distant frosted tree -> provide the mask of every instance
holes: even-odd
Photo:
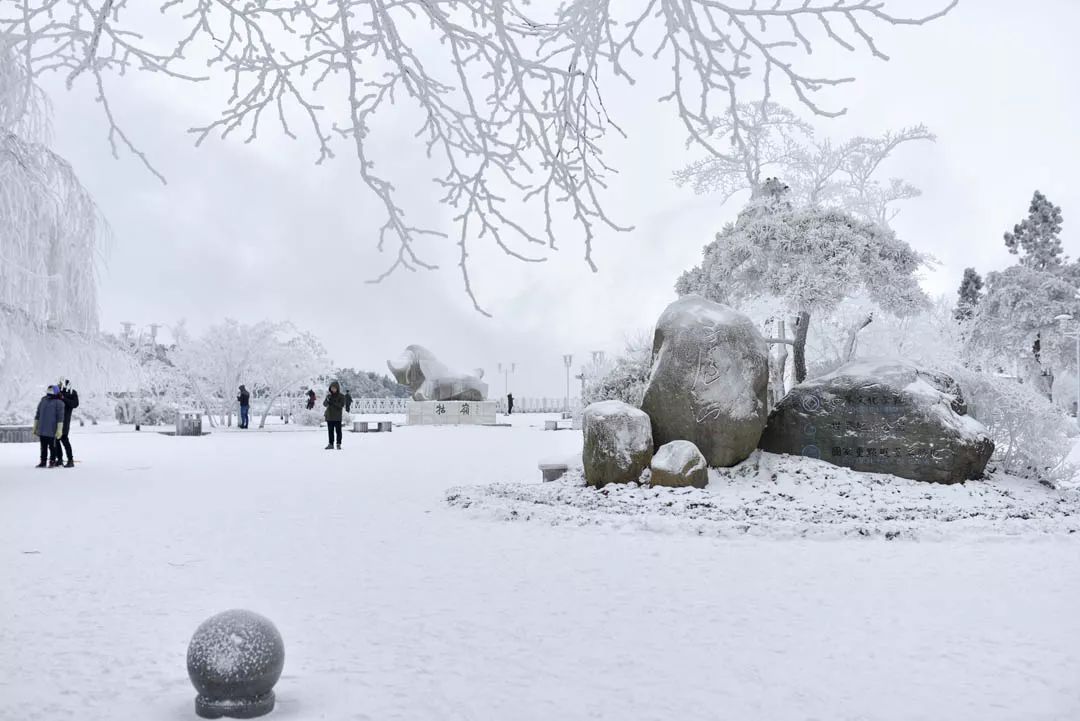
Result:
[[[324,347],[315,336],[307,332],[295,333],[290,326],[284,326],[265,345],[254,362],[248,386],[250,392],[265,404],[259,422],[259,428],[263,428],[275,401],[291,391],[298,391],[301,386],[326,373],[330,366]]]
[[[768,177],[781,177],[790,186],[792,202],[798,205],[839,207],[864,219],[887,226],[897,214],[894,203],[920,196],[918,188],[900,179],[891,178],[884,182],[878,179],[881,166],[900,145],[918,141],[934,141],[934,137],[924,125],[918,125],[875,137],[856,137],[840,142],[816,138],[812,127],[788,108],[768,101],[740,104],[730,113],[716,119],[710,136],[716,147],[728,147],[723,154],[711,153],[676,172],[675,179],[678,185],[689,185],[698,193],[719,193],[723,203],[742,190],[757,195]]]
[[[772,2],[707,0],[567,0],[555,4],[507,0],[264,0],[243,3],[203,0],[102,0],[10,0],[0,4],[0,48],[21,58],[30,79],[52,70],[64,75],[69,85],[87,80],[95,90],[114,152],[124,147],[152,167],[120,124],[106,89],[112,77],[137,70],[195,82],[206,76],[229,88],[216,116],[193,130],[199,142],[212,135],[241,135],[250,142],[272,121],[292,138],[304,132],[315,141],[317,163],[344,151],[356,157],[363,182],[384,210],[378,245],[392,256],[385,271],[434,267],[426,245],[432,237],[453,240],[466,291],[478,309],[469,274],[469,247],[481,240],[517,259],[540,260],[536,252],[554,248],[564,224],[574,224],[583,240],[585,261],[592,266],[592,245],[599,231],[625,228],[607,215],[603,201],[612,169],[603,156],[605,135],[622,131],[605,106],[601,87],[616,77],[632,82],[639,57],[671,69],[662,100],[672,105],[692,141],[718,157],[727,153],[710,139],[717,116],[735,115],[741,97],[770,97],[775,83],[786,85],[811,113],[833,117],[845,111],[824,107],[818,92],[853,81],[842,74],[823,77],[803,66],[815,47],[862,48],[875,58],[888,59],[873,37],[883,27],[921,25],[945,15],[959,0],[938,0],[924,16],[905,15],[900,0],[776,0]],[[392,167],[392,157],[380,156],[381,128],[411,126],[427,150],[443,201],[454,209],[452,228],[416,226],[406,218],[405,197],[382,167]],[[147,4],[160,8],[161,14],[144,11]],[[394,123],[377,123],[392,112]]]
[[[1055,205],[1039,191],[1035,192],[1029,207],[1028,217],[1015,225],[1013,231],[1005,233],[1004,240],[1011,254],[1021,255],[1020,264],[1038,270],[1053,270],[1060,267],[1067,262],[1060,238],[1063,221],[1061,208]]]
[[[806,341],[812,314],[829,314],[843,299],[863,294],[883,310],[901,315],[925,307],[929,301],[918,284],[917,274],[926,259],[886,228],[838,210],[798,207],[789,202],[787,189],[772,178],[760,195],[704,249],[702,264],[684,273],[675,283],[679,295],[694,293],[737,307],[747,300],[762,296],[776,299],[777,308],[794,315],[793,359],[796,383],[806,379]]]
[[[412,395],[407,386],[400,385],[392,378],[386,375],[368,371],[358,371],[352,368],[340,368],[333,373],[333,377],[339,381],[343,391],[348,390],[354,398],[407,398]]]
[[[1051,368],[1072,366],[1075,362],[1071,343],[1060,336],[1056,316],[1066,314],[1080,318],[1080,301],[1076,297],[1080,282],[1080,267],[1076,263],[1062,264],[1053,271],[1036,269],[1030,265],[1016,264],[1002,271],[989,273],[986,279],[986,292],[976,307],[971,321],[970,342],[981,352],[996,357],[1004,367],[1011,368],[1019,356],[1029,356],[1034,360],[1037,345],[1039,364]]]
[[[987,274],[985,297],[980,301],[972,329],[972,342],[984,352],[994,352],[1015,360],[1019,354],[1029,354],[1041,375],[1049,375],[1054,367],[1070,366],[1071,355],[1065,351],[1057,330],[1055,316],[1068,313],[1080,318],[1080,302],[1075,298],[1080,282],[1080,265],[1068,261],[1060,239],[1063,223],[1062,211],[1037,190],[1030,204],[1028,216],[1003,237],[1010,253],[1020,256],[1018,264],[1000,272]]]
[[[598,363],[587,373],[582,402],[587,405],[593,403],[608,400],[619,400],[636,407],[640,407],[651,373],[652,357],[652,338],[650,333],[644,332],[627,338],[623,352],[613,359],[606,358],[602,363]]]
[[[973,267],[967,267],[965,271],[958,292],[959,299],[954,312],[955,320],[968,320],[974,315],[974,310],[978,304],[984,284],[982,277],[977,273]]]
[[[181,324],[172,330],[178,344],[169,354],[170,359],[184,375],[194,396],[200,400],[213,426],[215,412],[219,415],[221,424],[230,424],[237,405],[235,400],[239,385],[244,384],[253,396],[269,405],[287,391],[308,383],[330,370],[322,346],[314,336],[296,330],[291,324],[265,321],[249,325],[227,318],[223,323],[212,326],[200,337],[191,337]],[[263,412],[260,428],[265,421],[267,412]]]

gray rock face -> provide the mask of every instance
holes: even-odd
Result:
[[[626,483],[638,481],[644,470],[649,467],[653,454],[653,441],[649,417],[642,411],[620,401],[611,400],[592,404],[585,409],[583,420],[584,443],[583,460],[586,481],[590,486],[601,487],[610,483]]]
[[[677,440],[663,445],[656,451],[651,464],[651,482],[652,486],[705,488],[708,483],[708,470],[706,460],[697,447],[689,441]]]
[[[483,371],[478,368],[472,375],[451,370],[426,348],[416,345],[409,345],[403,354],[395,361],[386,361],[397,382],[408,387],[412,392],[412,399],[416,401],[482,401],[487,399],[488,385],[482,381]]]
[[[914,480],[951,483],[980,478],[995,447],[982,425],[966,414],[967,408],[959,387],[950,376],[899,359],[869,359],[850,362],[830,374],[798,385],[774,408],[760,444],[766,451],[815,457],[858,471],[886,473]]]
[[[654,442],[661,445],[677,440],[691,441],[700,450],[710,467],[728,467],[745,460],[757,446],[767,418],[768,351],[766,343],[750,318],[730,308],[690,294],[670,305],[658,320],[654,337],[652,370],[641,408],[651,417]]]

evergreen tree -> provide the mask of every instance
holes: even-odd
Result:
[[[1067,262],[1067,258],[1064,254],[1060,236],[1063,222],[1061,208],[1055,205],[1039,191],[1035,191],[1029,210],[1028,217],[1014,227],[1013,231],[1004,235],[1005,243],[1011,254],[1019,254],[1023,250],[1023,256],[1019,262],[1023,265],[1038,270],[1053,270],[1059,268]]]
[[[865,293],[882,311],[903,316],[927,307],[928,300],[918,283],[917,275],[926,259],[889,229],[857,218],[843,210],[793,206],[787,185],[772,177],[732,224],[728,224],[704,250],[701,264],[683,273],[675,284],[678,295],[699,294],[708,299],[737,307],[755,299],[772,298],[777,309],[794,315],[793,359],[796,383],[806,379],[805,351],[812,314],[828,315],[844,300]]]
[[[956,320],[968,320],[973,316],[974,310],[982,296],[981,292],[984,286],[984,281],[972,266],[965,269],[963,278],[958,291],[959,299],[954,315]]]

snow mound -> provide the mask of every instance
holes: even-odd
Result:
[[[498,484],[451,488],[446,495],[447,504],[481,518],[508,521],[533,521],[548,525],[593,526],[623,530],[726,537],[814,538],[867,537],[872,538],[942,540],[958,537],[982,538],[1069,535],[1080,531],[1080,491],[1076,488],[1055,489],[1009,476],[991,476],[989,480],[950,485],[932,484],[881,474],[861,473],[813,459],[759,452],[735,468],[711,469],[708,488],[655,488],[633,484],[608,486],[598,490],[586,487],[580,471],[571,471],[562,481],[544,484]]]

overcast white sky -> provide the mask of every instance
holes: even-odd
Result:
[[[228,316],[247,322],[288,319],[322,337],[336,365],[385,371],[385,362],[411,342],[426,345],[455,367],[486,367],[495,394],[504,392],[494,373],[497,361],[518,363],[510,387],[518,396],[563,394],[562,353],[575,353],[575,368],[591,349],[618,350],[625,334],[649,327],[669,301],[677,274],[698,262],[701,248],[739,209],[673,186],[670,173],[695,155],[683,149],[684,135],[671,107],[656,103],[668,66],[640,67],[641,84],[607,89],[607,104],[630,138],[612,146],[608,159],[623,171],[606,204],[616,218],[636,227],[630,234],[606,233],[596,247],[597,275],[584,266],[580,240],[569,236],[546,263],[528,266],[476,248],[473,285],[493,320],[472,311],[449,253],[441,271],[400,274],[377,286],[363,283],[389,262],[374,251],[375,230],[382,221],[348,156],[316,168],[313,147],[268,133],[249,146],[234,138],[194,147],[185,129],[213,116],[218,103],[202,88],[144,78],[112,83],[112,96],[124,127],[169,179],[163,187],[131,157],[111,158],[99,108],[85,87],[68,92],[47,82],[54,101],[54,148],[69,159],[113,226],[115,238],[99,273],[102,327],[117,330],[121,321],[172,323],[184,317],[195,330]],[[964,0],[951,15],[927,27],[885,32],[878,37],[892,62],[874,61],[865,54],[817,53],[817,63],[841,63],[859,82],[832,94],[833,105],[849,107],[847,117],[817,122],[820,133],[835,137],[869,134],[922,122],[938,135],[938,143],[903,148],[887,170],[922,187],[925,196],[906,205],[894,228],[917,249],[934,254],[942,264],[922,280],[928,292],[954,294],[965,265],[985,273],[1012,263],[1001,236],[1025,215],[1032,192],[1038,188],[1064,209],[1066,250],[1073,258],[1080,253],[1080,122],[1079,44],[1080,0]],[[425,181],[434,174],[415,160],[410,132],[387,125],[380,138],[389,150],[401,149],[402,172],[415,179],[415,220],[439,223],[445,214]]]

